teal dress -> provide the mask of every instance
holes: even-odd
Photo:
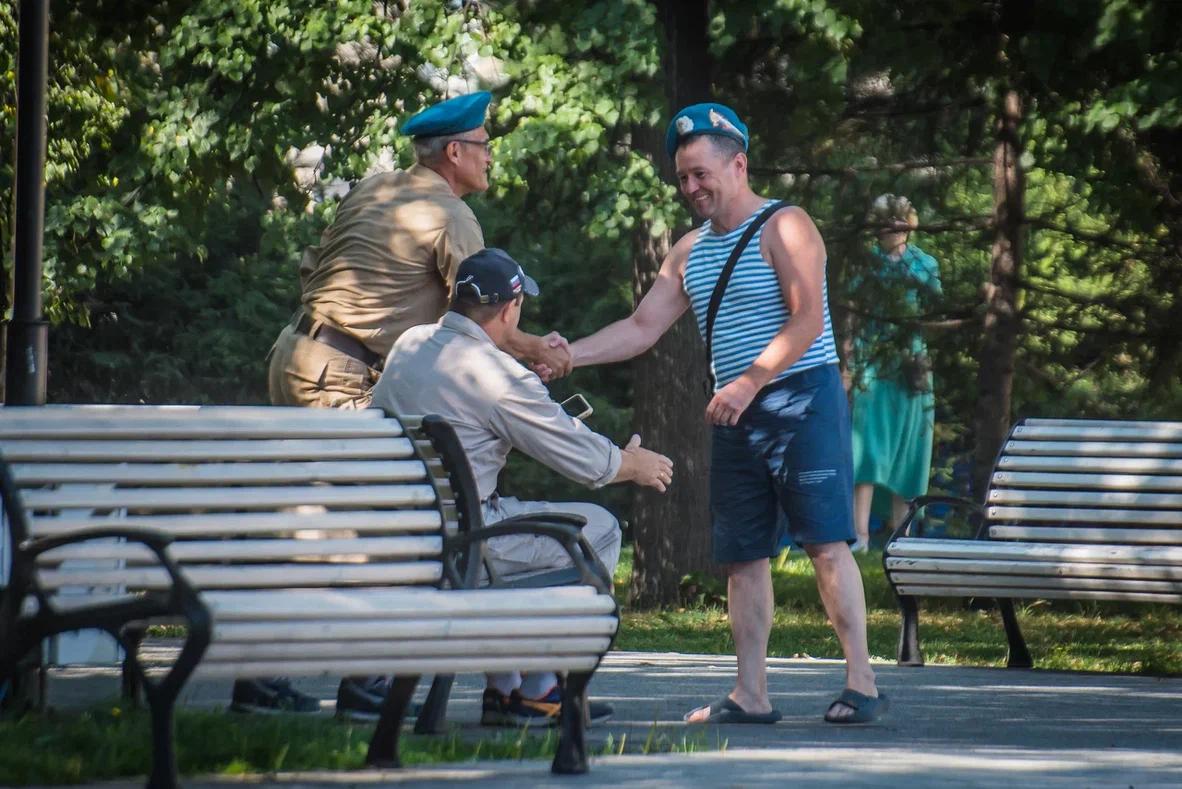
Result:
[[[890,342],[897,328],[871,322],[854,344],[856,364],[852,405],[852,441],[855,484],[873,484],[875,488],[872,511],[877,517],[888,518],[891,511],[891,493],[907,500],[926,493],[930,474],[933,437],[934,398],[930,373],[926,374],[926,387],[919,391],[905,373],[899,361],[876,358],[881,352],[881,343]],[[919,313],[921,290],[937,297],[942,293],[936,259],[909,244],[897,261],[875,249],[880,266],[878,282],[900,295],[906,312]],[[913,357],[926,357],[926,346],[917,334],[906,344]]]

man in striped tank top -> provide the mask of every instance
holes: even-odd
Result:
[[[804,548],[814,565],[821,597],[842,646],[847,666],[845,688],[824,714],[829,723],[867,723],[886,713],[887,699],[878,692],[868,656],[864,591],[860,574],[848,546],[854,541],[849,414],[839,374],[828,308],[824,242],[808,214],[797,206],[777,210],[743,248],[717,311],[712,340],[714,391],[704,416],[712,425],[711,507],[714,556],[728,574],[728,612],[739,662],[732,692],[685,715],[687,722],[774,723],[782,716],[770,703],[766,680],[766,653],[774,606],[769,561],[791,539]],[[677,113],[667,132],[667,150],[675,162],[680,190],[705,222],[680,239],[663,262],[655,283],[632,315],[570,345],[574,367],[622,361],[647,351],[691,306],[704,336],[712,291],[726,262],[746,230],[772,202],[755,193],[748,184],[747,128],[730,107],[710,103],[690,106]]]

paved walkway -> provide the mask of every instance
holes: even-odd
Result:
[[[793,786],[925,787],[1182,787],[1182,678],[1156,678],[1099,674],[931,666],[905,669],[890,665],[876,665],[882,689],[893,699],[888,719],[868,727],[826,725],[820,717],[842,684],[842,664],[836,661],[772,659],[768,678],[773,700],[786,717],[776,726],[684,726],[680,716],[687,710],[728,690],[735,662],[726,656],[615,652],[608,657],[592,685],[593,697],[613,703],[617,712],[609,725],[593,728],[589,752],[601,753],[609,736],[616,745],[624,738],[632,755],[595,757],[589,776],[551,777],[546,763],[500,761],[411,770],[284,774],[267,778],[286,787],[305,786],[491,787],[523,784],[544,787],[628,786],[647,787],[721,786],[730,787]],[[119,691],[115,672],[101,669],[66,669],[53,672],[49,692],[52,706],[74,707],[113,697]],[[481,678],[467,675],[458,679],[448,713],[464,732],[477,737]],[[196,706],[224,706],[229,698],[228,682],[194,682],[187,690],[183,703]],[[676,744],[689,743],[691,754],[634,755],[650,735]],[[297,684],[323,698],[327,713],[335,696],[335,680],[307,680]],[[241,778],[186,782],[189,787],[239,785]],[[137,786],[133,781],[106,785]]]

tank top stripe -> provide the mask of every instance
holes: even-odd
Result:
[[[776,272],[760,255],[761,227],[741,254],[728,284],[715,321],[713,344],[713,367],[717,390],[734,380],[746,370],[763,351],[791,315],[783,299]],[[771,201],[768,201],[736,228],[723,235],[714,233],[708,220],[702,227],[689,255],[683,279],[683,286],[691,302],[701,335],[705,337],[707,312],[715,284],[734,246],[748,226]],[[823,283],[823,331],[801,358],[778,376],[777,380],[814,367],[838,362],[829,309],[827,279]]]

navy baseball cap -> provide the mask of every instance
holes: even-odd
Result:
[[[749,139],[748,128],[732,109],[720,103],[702,103],[685,107],[674,116],[667,129],[666,138],[666,147],[668,155],[673,158],[678,148],[690,138],[705,134],[710,134],[728,137],[741,143],[747,151]]]
[[[503,250],[496,248],[485,248],[462,261],[458,269],[454,293],[454,298],[485,304],[494,304],[511,301],[522,293],[536,297],[540,292],[536,281],[524,273],[520,265]]]
[[[456,134],[481,127],[485,122],[486,111],[491,99],[491,93],[484,90],[455,97],[435,104],[419,112],[404,123],[401,128],[402,134],[414,137],[429,137]]]

